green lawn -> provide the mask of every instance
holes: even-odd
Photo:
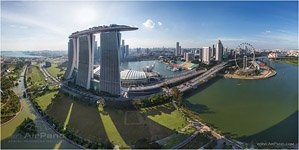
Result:
[[[178,110],[174,109],[170,112],[163,112],[163,111],[159,114],[151,115],[150,112],[152,111],[144,112],[147,116],[147,117],[155,122],[156,122],[170,129],[173,129],[177,131],[182,128],[186,126],[187,122],[186,120]],[[165,109],[173,107],[171,105],[173,104],[169,104],[161,106],[160,106],[155,109]]]
[[[33,65],[29,66],[29,67],[27,71],[27,80],[30,76],[31,77],[31,81],[35,84],[46,84],[46,83],[45,79],[42,73],[39,69],[38,65]]]
[[[106,111],[104,110],[99,107],[99,111],[101,119],[105,129],[105,131],[108,137],[109,141],[115,145],[118,145],[123,148],[128,148],[128,146],[122,138],[122,137],[118,131],[109,114],[102,111]]]
[[[68,126],[76,130],[80,136],[93,140],[100,139],[100,141],[104,142],[108,140],[122,148],[127,148],[135,144],[135,142],[143,138],[149,139],[152,141],[164,138],[174,133],[174,129],[179,129],[187,123],[183,117],[172,105],[165,105],[161,107],[157,107],[141,111],[135,110],[123,110],[111,108],[103,108],[99,110],[97,106],[88,106],[88,105],[68,97],[61,93],[59,93],[59,98],[52,101],[51,107],[48,107],[47,112],[52,116],[63,123],[68,119],[69,109],[73,103],[71,114],[70,113]]]
[[[69,122],[70,117],[72,113],[73,102],[70,106],[68,113],[68,114],[64,123],[64,128],[63,129],[65,130]]]
[[[36,101],[41,108],[42,110],[46,110],[48,106],[52,103],[52,98],[54,98],[55,94],[59,93],[56,91],[57,92],[53,92],[47,93],[44,95],[36,98]]]
[[[53,63],[50,65],[52,66],[45,69],[50,73],[51,76],[56,77],[57,77],[58,74],[64,74],[64,73],[63,69],[62,72],[60,68],[58,68],[58,64],[57,63]]]

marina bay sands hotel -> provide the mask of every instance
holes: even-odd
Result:
[[[64,79],[70,81],[83,88],[88,89],[92,88],[100,92],[105,92],[114,95],[121,95],[120,68],[120,60],[119,56],[120,48],[121,35],[120,31],[127,31],[136,30],[139,28],[122,25],[111,24],[110,26],[103,26],[93,27],[86,30],[74,32],[69,36],[68,49],[68,62],[67,71],[65,72]],[[100,77],[99,81],[94,81],[94,73],[93,69],[94,63],[94,51],[96,47],[95,36],[96,33],[100,33],[100,48],[101,46],[100,55]]]

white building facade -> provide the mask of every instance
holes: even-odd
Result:
[[[202,50],[202,62],[208,65],[210,64],[211,51],[211,47],[203,47]]]

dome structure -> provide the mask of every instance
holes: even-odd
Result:
[[[156,72],[150,72],[140,71],[128,69],[127,69],[120,72],[120,77],[122,86],[140,85],[147,84],[151,81],[156,80],[156,78],[159,78],[159,74]],[[99,66],[93,70],[94,74],[94,78],[95,80],[99,80],[100,78],[100,66]]]
[[[145,72],[143,71],[129,70],[125,70],[120,72],[120,76],[122,84],[143,84],[148,82],[147,76]]]
[[[123,70],[125,71],[121,71],[121,75],[119,76],[121,76],[121,80],[135,80],[146,79],[147,77],[145,73],[146,72],[141,71],[131,70]]]

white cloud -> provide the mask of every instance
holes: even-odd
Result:
[[[268,35],[272,33],[270,30],[266,30],[264,31],[260,34],[267,35]]]
[[[150,19],[147,19],[143,24],[144,27],[149,29],[153,29],[155,27],[155,23]]]
[[[162,22],[158,22],[158,25],[161,26],[162,26]]]

